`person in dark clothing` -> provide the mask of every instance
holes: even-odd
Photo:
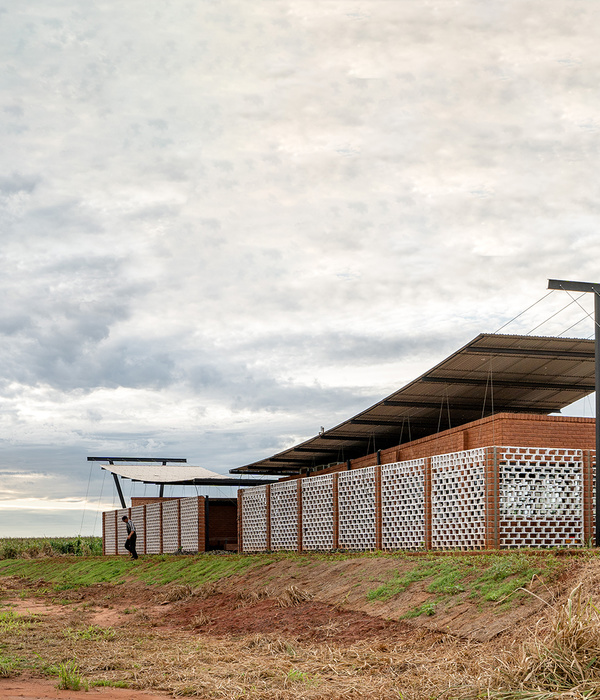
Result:
[[[132,560],[138,559],[138,555],[136,551],[136,542],[137,536],[135,526],[132,520],[130,520],[127,516],[123,516],[122,521],[126,523],[127,531],[128,535],[126,540],[123,546],[130,552]]]

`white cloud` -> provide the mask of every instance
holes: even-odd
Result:
[[[0,27],[0,113],[6,126],[0,135],[0,223],[2,234],[0,337],[0,469],[35,473],[40,463],[57,477],[56,490],[86,490],[85,456],[91,451],[182,451],[200,465],[225,471],[335,423],[421,373],[481,331],[492,331],[544,294],[547,277],[595,280],[598,254],[598,92],[597,11],[585,0],[549,0],[543,10],[531,0],[400,2],[380,0],[173,2],[83,3],[79,0],[35,0],[6,7]],[[557,293],[507,329],[526,333],[567,303]],[[575,304],[539,330],[559,334],[585,315]],[[593,331],[588,320],[572,330],[585,336]]]

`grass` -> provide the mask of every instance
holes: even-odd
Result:
[[[0,655],[0,677],[5,678],[11,677],[17,673],[17,669],[19,668],[19,664],[17,660],[11,657],[7,657]]]
[[[0,538],[0,559],[32,559],[43,557],[66,555],[83,556],[102,555],[102,537],[83,537],[79,536],[68,538]]]
[[[600,611],[590,600],[583,597],[580,585],[571,594],[565,604],[552,610],[551,624],[545,632],[539,630],[532,640],[522,644],[518,651],[502,658],[495,676],[489,686],[474,693],[464,693],[461,698],[488,698],[496,700],[591,700],[600,697]]]
[[[245,572],[250,568],[267,565],[268,559],[256,556],[234,555],[224,557],[205,555],[196,555],[172,558],[162,555],[142,558],[134,562],[124,557],[95,557],[27,560],[21,559],[0,560],[0,575],[15,575],[34,580],[43,581],[53,584],[55,590],[60,591],[100,583],[123,583],[126,579],[133,578],[150,585],[166,585],[174,582],[194,586],[200,585]]]
[[[33,625],[40,622],[40,619],[34,615],[20,615],[11,611],[6,611],[4,612],[0,612],[0,633],[4,633],[8,632],[14,634],[30,628]]]
[[[6,608],[0,614],[0,674],[16,675],[23,672],[50,675],[73,689],[99,686],[133,688],[162,693],[228,700],[247,698],[254,700],[331,700],[339,698],[475,698],[480,690],[496,700],[528,700],[559,697],[551,687],[542,690],[547,695],[531,695],[533,686],[518,668],[539,669],[531,682],[557,677],[558,653],[551,637],[539,637],[549,653],[530,645],[520,666],[507,655],[500,674],[492,657],[498,649],[416,627],[395,637],[389,632],[354,643],[344,642],[345,618],[331,606],[331,618],[323,617],[322,624],[331,626],[332,634],[316,639],[287,631],[218,636],[214,632],[223,616],[221,605],[230,605],[232,615],[240,612],[237,607],[252,606],[266,597],[274,601],[274,616],[286,615],[285,606],[305,604],[311,598],[304,585],[315,591],[331,583],[354,591],[354,572],[335,582],[328,570],[343,559],[338,556],[283,555],[222,557],[199,555],[182,557],[143,557],[137,562],[115,557],[59,557],[0,560],[0,575],[25,577],[23,581],[3,580],[2,603],[26,605],[28,597],[40,597],[52,602],[58,588],[65,591],[67,606],[40,616],[19,615]],[[500,555],[353,556],[352,568],[373,602],[389,600],[412,587],[432,597],[404,615],[410,617],[440,615],[445,601],[460,600],[477,606],[480,602],[499,608],[507,586],[528,585],[534,575],[548,584],[573,560],[543,553],[512,552]],[[594,644],[580,630],[576,643],[567,643],[565,630],[560,648],[590,648],[583,656],[563,655],[568,666],[575,658],[584,670],[594,660]],[[179,627],[167,627],[169,615],[153,617],[150,611],[163,601],[169,604],[160,612],[188,608],[193,612]],[[247,588],[237,588],[219,579],[256,570]],[[594,609],[572,602],[570,619],[594,618]],[[130,592],[141,589],[137,582],[149,583],[155,588],[139,601]],[[106,605],[112,608],[105,628],[97,616]],[[381,571],[388,571],[389,580],[378,585],[367,581],[381,579]],[[564,619],[561,629],[577,627]],[[307,560],[319,568],[306,569]]]
[[[442,556],[428,555],[414,561],[408,569],[406,559],[402,570],[396,571],[389,580],[367,593],[367,600],[386,602],[404,592],[417,582],[425,582],[424,590],[435,596],[434,602],[449,601],[457,596],[469,598],[473,601],[492,603],[515,600],[526,594],[523,590],[536,578],[547,584],[553,581],[566,567],[569,563],[551,553],[518,551],[488,556]],[[415,607],[410,613],[410,618],[428,612]]]
[[[115,630],[111,627],[102,627],[95,625],[91,625],[86,628],[77,629],[67,628],[63,632],[65,637],[75,640],[86,640],[90,641],[109,640],[113,640],[115,637]]]
[[[58,673],[59,681],[57,685],[57,689],[78,691],[81,690],[88,690],[89,686],[80,675],[78,666],[75,661],[72,660],[65,663],[60,663]]]

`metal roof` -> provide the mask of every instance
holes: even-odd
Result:
[[[308,468],[341,462],[429,435],[494,414],[505,412],[543,414],[555,413],[594,391],[594,340],[490,334],[480,334],[466,345],[418,378],[358,415],[302,443],[270,457],[229,471],[236,474],[247,473],[281,475],[298,473]]]
[[[265,483],[270,483],[270,480],[258,479],[250,479],[242,477],[230,477],[219,474],[198,466],[182,465],[167,466],[154,463],[142,464],[138,463],[128,464],[102,465],[102,469],[127,479],[153,484],[188,485],[236,486],[248,485],[259,485]]]

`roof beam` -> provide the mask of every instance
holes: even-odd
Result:
[[[183,463],[187,462],[187,458],[150,458],[138,457],[134,458],[124,457],[98,457],[88,456],[86,461],[105,461],[110,463],[117,462],[153,463]]]
[[[398,420],[391,420],[387,418],[362,418],[352,419],[348,422],[352,424],[394,427],[401,427],[409,424],[412,426],[430,426],[433,418],[429,419],[425,417],[418,417],[414,418],[409,416],[404,416]],[[440,409],[440,404],[437,404],[435,408]],[[446,401],[443,405],[444,411],[446,408]]]
[[[290,451],[298,452],[315,453],[320,453],[337,454],[339,450],[335,449],[327,448],[322,448],[300,447],[290,448]]]
[[[280,457],[271,457],[264,461],[276,463],[281,463],[298,464],[305,465],[309,459],[299,459]]]
[[[342,441],[346,441],[367,442],[373,438],[370,436],[337,435],[329,434],[323,434],[318,436],[318,439],[337,440]]]
[[[473,401],[467,402],[454,399],[451,397],[444,397],[443,401],[424,401],[416,399],[403,401],[401,400],[386,400],[381,403],[387,406],[405,406],[419,408],[447,409],[449,404],[450,410],[466,410],[481,411],[481,402],[477,403]],[[494,412],[531,412],[530,406],[519,407],[516,403],[506,404],[501,404],[494,402]],[[560,408],[544,406],[536,407],[536,412],[560,412]],[[407,421],[413,423],[412,419],[407,417]]]
[[[535,382],[519,380],[517,381],[493,379],[479,379],[468,377],[443,377],[423,376],[420,381],[434,383],[457,384],[480,386],[505,387],[514,388],[526,388],[578,392],[584,391],[593,392],[596,387],[592,384],[570,384],[547,382]]]
[[[548,289],[581,292],[594,292],[600,294],[600,283],[593,283],[576,281],[564,280],[548,279]]]
[[[386,419],[379,420],[376,418],[354,418],[349,422],[353,425],[388,425],[393,427],[405,425],[408,419],[400,420],[384,420]]]
[[[595,356],[594,351],[566,351],[564,350],[556,351],[537,349],[528,349],[515,347],[511,348],[480,346],[471,346],[462,351],[467,354],[481,354],[530,357],[540,357],[560,360],[567,359],[588,359],[593,360]]]

